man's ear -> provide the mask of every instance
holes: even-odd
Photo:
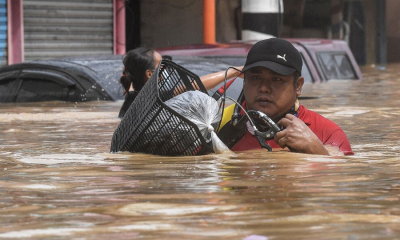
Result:
[[[300,76],[297,80],[296,88],[296,92],[297,96],[300,96],[301,94],[302,88],[304,84],[304,77]]]

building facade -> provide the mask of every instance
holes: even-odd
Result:
[[[4,65],[37,59],[60,57],[105,54],[123,54],[128,50],[143,45],[150,47],[161,47],[203,43],[203,5],[205,1],[214,1],[216,8],[216,42],[228,42],[244,39],[243,32],[247,35],[249,31],[274,29],[272,34],[285,38],[339,38],[347,41],[360,65],[400,61],[399,45],[400,34],[397,30],[400,22],[396,15],[400,5],[397,0],[332,0],[328,1],[314,0],[193,0],[184,1],[178,0],[159,0],[155,1],[133,0],[66,0],[62,1],[44,0],[0,0],[0,65]],[[269,14],[268,7],[254,7],[255,2],[274,5],[273,16]],[[263,9],[264,19],[260,18],[258,9]],[[253,17],[250,11],[255,11]]]
[[[89,55],[112,54],[125,54],[125,13],[124,2],[120,0],[65,0],[61,1],[43,0],[0,0],[0,31],[2,52],[1,65],[5,65],[29,60],[51,58]]]

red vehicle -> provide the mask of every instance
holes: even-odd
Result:
[[[333,79],[362,80],[362,75],[358,65],[350,49],[345,41],[339,40],[315,39],[285,39],[292,43],[298,50],[302,56],[303,60],[303,69],[302,73],[306,83],[322,83]],[[156,49],[160,54],[174,56],[199,56],[216,60],[226,63],[232,66],[239,66],[244,65],[247,54],[251,47],[256,41],[249,41],[245,42],[234,42],[225,44],[189,45]]]

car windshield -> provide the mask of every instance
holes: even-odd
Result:
[[[246,56],[204,56],[204,58],[215,60],[225,63],[231,66],[241,66],[245,64],[246,60]],[[304,59],[304,57],[302,53],[303,66],[301,75],[304,77],[305,81],[305,83],[313,83],[314,81],[311,74],[307,63]]]
[[[318,53],[318,58],[324,74],[327,79],[356,79],[356,75],[352,66],[346,54],[347,53],[340,53],[320,52],[322,53]]]

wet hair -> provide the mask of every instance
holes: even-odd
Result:
[[[124,67],[123,75],[120,79],[120,82],[124,88],[127,93],[130,87],[131,83],[136,91],[140,91],[144,85],[146,81],[145,77],[146,75],[146,70],[153,70],[155,62],[154,59],[154,50],[146,47],[139,47],[128,52],[125,57],[123,61]]]

